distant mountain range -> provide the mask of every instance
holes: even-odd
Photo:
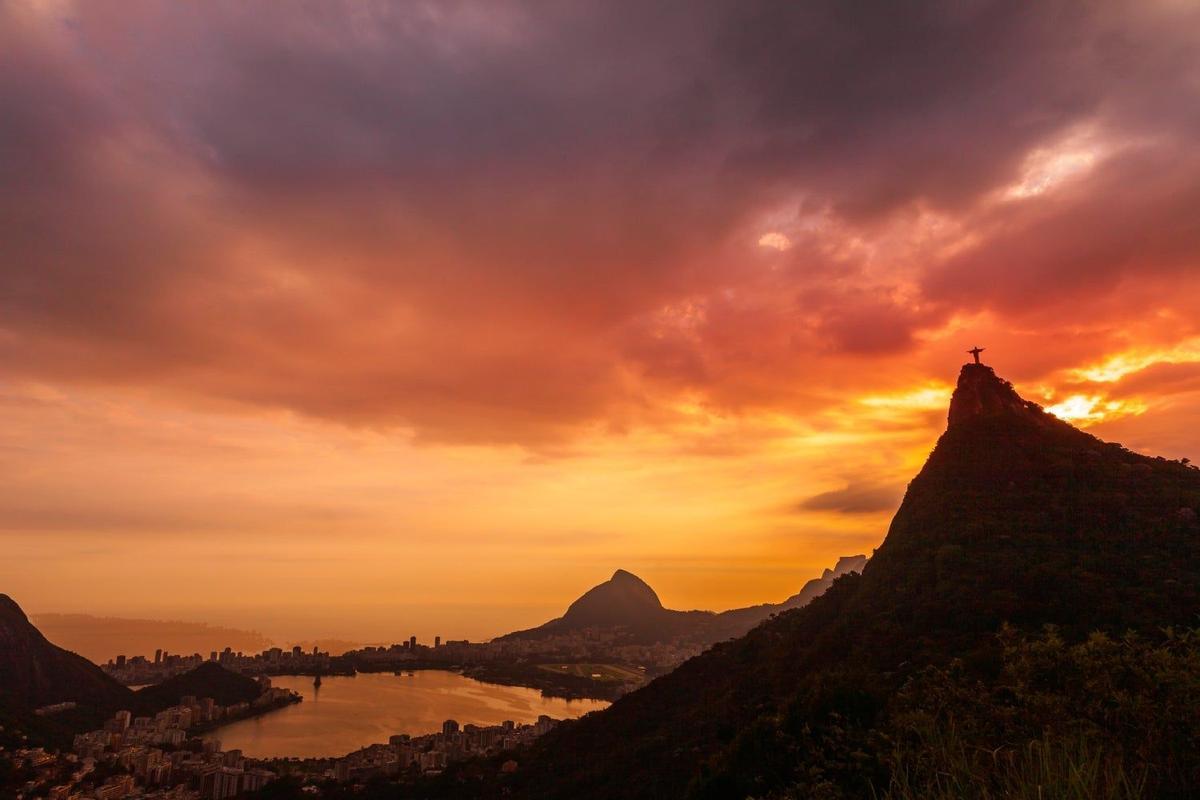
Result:
[[[1200,472],[1187,463],[1143,456],[1079,431],[1021,397],[986,365],[964,365],[950,405],[947,429],[909,489],[884,541],[859,575],[846,575],[806,606],[779,614],[735,641],[720,643],[603,711],[564,725],[543,739],[510,781],[482,772],[455,797],[598,798],[883,797],[899,744],[912,747],[911,771],[940,751],[968,759],[973,750],[945,739],[896,739],[898,735],[972,736],[993,749],[1024,735],[1008,758],[1025,759],[1047,745],[1045,723],[1019,728],[1038,713],[1023,697],[1060,697],[1078,690],[1089,710],[1071,723],[1094,731],[1093,748],[1108,741],[1107,750],[1061,757],[1087,759],[1101,752],[1107,770],[1122,759],[1149,780],[1146,796],[1182,797],[1200,774],[1194,711],[1160,713],[1172,739],[1121,727],[1130,694],[1109,683],[1122,674],[1135,687],[1152,664],[1123,663],[1120,649],[1080,651],[1096,671],[1093,685],[1055,667],[1056,639],[1029,648],[1013,674],[999,671],[1012,655],[998,636],[1004,623],[1032,637],[1049,623],[1069,645],[1098,630],[1161,636],[1164,627],[1195,625],[1200,611]],[[991,728],[937,727],[939,703]],[[959,687],[912,706],[923,680]],[[1140,696],[1157,703],[1154,688],[1187,687],[1195,673],[1175,674]],[[888,796],[927,797],[926,789]],[[1005,765],[980,762],[980,769],[999,770]],[[650,604],[644,589],[629,593]],[[1096,653],[1110,653],[1112,662],[1099,662]]]
[[[272,646],[273,641],[259,632],[186,621],[125,618],[72,613],[31,613],[31,620],[48,639],[97,663],[103,663],[120,655],[152,655],[156,649],[187,655],[198,653],[205,655],[212,651],[231,647],[234,651],[257,652]]]
[[[741,635],[773,614],[803,606],[829,588],[837,577],[862,570],[867,561],[866,555],[841,557],[833,569],[826,569],[822,576],[808,581],[798,593],[778,604],[766,604],[720,612],[692,610],[682,611],[665,608],[657,594],[645,581],[628,571],[619,568],[609,580],[590,589],[571,604],[562,616],[535,628],[515,632],[502,636],[499,640],[542,639],[591,629],[612,632],[632,643],[666,642],[679,639],[710,642]]]
[[[325,638],[276,641],[257,631],[213,625],[201,622],[115,617],[75,613],[39,613],[30,615],[30,619],[48,639],[101,665],[119,655],[133,656],[137,655],[150,656],[158,649],[175,654],[186,655],[197,653],[203,655],[229,647],[234,651],[255,653],[280,644],[290,650],[294,645],[310,652],[314,647],[337,656],[369,643],[337,638]]]

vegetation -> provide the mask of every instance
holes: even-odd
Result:
[[[1053,628],[1040,638],[1024,638],[1009,629],[1004,633],[1004,669],[993,682],[971,678],[957,661],[947,669],[928,668],[908,682],[899,694],[886,732],[892,746],[882,759],[891,777],[881,798],[900,800],[911,798],[1150,798],[1191,796],[1200,781],[1200,632],[1170,630],[1152,639],[1133,634],[1115,640],[1099,632],[1080,644],[1068,645]]]

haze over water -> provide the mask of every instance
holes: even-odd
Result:
[[[257,718],[236,722],[213,733],[225,750],[240,749],[248,756],[261,758],[341,756],[367,745],[387,742],[391,735],[405,733],[416,736],[439,731],[446,718],[464,724],[495,725],[507,720],[530,724],[542,713],[558,719],[573,718],[609,706],[607,701],[546,698],[534,689],[485,683],[447,671],[417,670],[409,677],[383,673],[323,678],[321,689],[315,691],[311,676],[273,676],[272,684],[302,693],[303,702]]]

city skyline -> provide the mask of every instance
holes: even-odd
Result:
[[[1186,3],[880,8],[849,23],[831,3],[757,11],[740,4],[571,5],[535,13],[519,3],[312,6],[281,14],[237,4],[27,2],[0,7],[0,241],[0,588],[31,612],[176,619],[255,629],[276,640],[486,638],[539,623],[620,567],[645,578],[670,608],[720,610],[783,600],[842,556],[880,544],[903,493],[942,431],[955,375],[974,347],[1023,394],[1099,437],[1171,459],[1200,454],[1200,254],[1195,37],[1200,11]]]

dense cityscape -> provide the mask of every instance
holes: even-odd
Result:
[[[461,725],[456,720],[445,720],[440,732],[418,736],[399,734],[392,736],[387,744],[374,744],[337,759],[271,759],[263,762],[280,775],[296,776],[306,783],[316,783],[331,779],[342,782],[360,782],[376,777],[394,778],[406,774],[435,774],[453,762],[480,756],[490,756],[517,750],[554,728],[559,721],[542,714],[534,724],[519,724],[510,720],[495,726]],[[517,767],[516,759],[508,759],[501,765],[501,769],[511,771]]]
[[[178,705],[163,710],[152,716],[134,716],[129,710],[120,710],[99,729],[75,735],[71,752],[50,753],[43,749],[18,749],[10,756],[17,769],[26,771],[25,780],[17,796],[45,796],[50,800],[123,800],[134,796],[148,800],[222,800],[242,792],[260,789],[276,776],[273,772],[248,763],[239,750],[222,752],[218,738],[202,738],[199,733],[222,723],[265,712],[295,700],[290,691],[271,687],[269,679],[261,679],[262,692],[254,701],[222,706],[212,698],[181,697]]]

